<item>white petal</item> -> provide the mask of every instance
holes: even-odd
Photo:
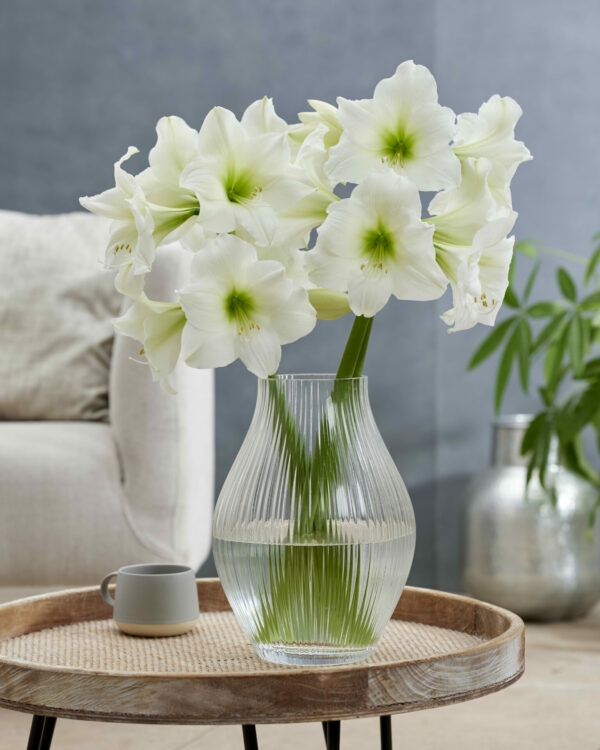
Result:
[[[286,133],[289,127],[285,120],[278,116],[275,111],[272,98],[266,96],[249,105],[242,116],[241,121],[242,125],[250,135],[256,135],[273,132],[282,132]]]
[[[236,226],[242,226],[253,238],[257,244],[266,246],[272,242],[275,236],[278,226],[278,220],[277,215],[273,208],[265,203],[257,201],[253,201],[246,205],[236,204],[231,204],[236,221]]]
[[[182,170],[198,155],[199,139],[198,132],[190,127],[182,118],[174,116],[160,118],[156,126],[157,136],[157,142],[149,154],[149,163],[156,178],[168,186],[173,187],[179,187],[179,180]]]
[[[351,308],[355,315],[372,317],[385,306],[392,292],[392,282],[390,274],[377,270],[363,269],[365,270],[357,270],[350,274],[348,281],[348,300]]]
[[[455,187],[460,181],[461,168],[459,160],[449,147],[444,147],[437,152],[428,154],[422,158],[408,161],[401,171],[417,185],[419,190],[431,191]]]
[[[233,235],[222,235],[208,241],[202,251],[197,253],[192,261],[191,274],[192,281],[212,279],[216,284],[221,277],[228,280],[237,278],[247,267],[258,259],[256,249],[249,243]]]
[[[281,356],[281,347],[277,334],[270,329],[263,326],[259,329],[255,329],[246,335],[238,336],[235,341],[235,349],[237,355],[245,365],[247,369],[258,377],[267,377],[277,372]]]
[[[314,328],[316,324],[316,313],[309,301],[307,291],[297,286],[287,299],[286,304],[279,308],[276,314],[272,316],[271,323],[278,337],[281,344],[289,344],[309,334]]]
[[[522,110],[515,100],[510,97],[502,97],[494,95],[480,107],[478,114],[466,113],[459,115],[457,132],[453,148],[460,157],[485,157],[501,163],[506,169],[510,181],[519,163],[532,159],[530,152],[522,142],[515,140],[514,129],[522,114]]]
[[[187,323],[184,328],[182,338],[182,356],[186,364],[194,368],[208,369],[227,366],[237,358],[234,346],[234,334],[223,332],[208,334]]]
[[[199,132],[199,153],[214,155],[227,155],[233,152],[238,145],[244,140],[244,129],[231,111],[222,107],[214,107],[207,115]]]
[[[180,354],[182,333],[185,322],[185,316],[180,308],[174,308],[158,314],[154,313],[147,317],[144,326],[144,347],[146,356],[152,367],[162,378],[167,377],[172,372],[176,365]]]
[[[114,282],[115,288],[123,295],[136,299],[143,293],[145,281],[145,274],[136,274],[133,269],[133,265],[130,264],[119,269]]]
[[[200,332],[207,334],[217,333],[227,327],[229,322],[225,312],[224,297],[229,286],[219,284],[218,280],[208,278],[201,281],[195,282],[178,291],[177,295],[189,323]]]
[[[384,103],[391,112],[395,112],[399,106],[405,108],[408,101],[413,108],[424,104],[437,103],[438,98],[437,87],[435,79],[431,73],[425,66],[416,64],[411,60],[407,60],[398,66],[393,76],[381,80],[376,86],[373,98]]]
[[[127,151],[114,165],[114,174],[115,184],[118,189],[127,196],[131,196],[135,194],[137,186],[134,176],[123,170],[121,164],[140,151],[135,147],[130,146]]]
[[[118,188],[111,188],[95,196],[84,196],[79,198],[80,204],[89,211],[97,215],[118,220],[126,220],[131,218],[131,212],[126,202],[123,194]]]

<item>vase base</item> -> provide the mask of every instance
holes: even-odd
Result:
[[[267,644],[255,644],[256,651],[261,659],[278,664],[317,666],[337,665],[356,662],[368,658],[373,651],[374,646],[355,648],[347,648],[319,645]]]

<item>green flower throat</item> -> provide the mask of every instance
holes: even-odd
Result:
[[[249,329],[260,328],[251,318],[252,314],[255,310],[254,300],[247,292],[233,288],[229,293],[225,299],[225,311],[229,320],[237,326],[240,334]]]
[[[247,171],[243,171],[229,170],[225,177],[224,186],[227,198],[231,203],[243,204],[255,198],[258,193],[262,192],[262,186],[257,183],[256,176]]]
[[[376,227],[365,231],[363,235],[363,254],[367,257],[370,266],[381,269],[387,266],[387,262],[395,256],[395,244],[393,235],[380,221]]]
[[[401,124],[393,130],[388,130],[383,133],[381,154],[383,160],[387,160],[392,165],[398,164],[401,166],[414,157],[415,138],[413,134],[407,132],[403,126]]]

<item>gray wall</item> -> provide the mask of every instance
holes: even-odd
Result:
[[[2,0],[0,7],[0,207],[33,212],[60,212],[77,208],[76,196],[98,192],[111,184],[113,161],[132,143],[144,152],[154,143],[154,123],[162,114],[179,114],[198,127],[208,109],[218,102],[240,114],[246,104],[265,93],[274,97],[280,114],[291,120],[307,98],[368,97],[375,83],[408,57],[429,66],[437,77],[441,100],[458,111],[473,110],[492,93],[512,94],[526,111],[518,132],[535,154],[535,161],[523,167],[514,184],[514,205],[520,213],[517,235],[542,237],[550,244],[585,253],[590,235],[599,228],[600,106],[598,91],[600,4],[594,0],[419,0],[251,0],[177,0]],[[411,582],[453,589],[460,587],[461,501],[465,478],[488,461],[493,363],[472,374],[464,374],[469,355],[486,331],[479,329],[449,336],[437,316],[449,305],[448,297],[436,304],[391,303],[376,320],[367,365],[374,411],[385,439],[412,493],[419,525],[417,552]],[[254,401],[254,378],[236,364],[217,374],[217,482],[221,483],[247,429]],[[349,323],[322,323],[315,334],[285,351],[281,371],[332,371],[336,367]],[[536,398],[523,396],[513,382],[506,404],[507,411],[536,408]],[[544,270],[542,288],[553,289],[551,260]]]

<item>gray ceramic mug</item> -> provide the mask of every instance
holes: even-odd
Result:
[[[168,636],[179,635],[188,631],[193,627],[199,615],[198,599],[195,575],[191,568],[182,565],[168,564],[142,564],[125,566],[107,575],[103,580],[100,587],[102,597],[114,610],[114,619],[119,628],[125,633],[140,636]],[[108,591],[109,582],[116,576],[116,590],[114,599]]]

